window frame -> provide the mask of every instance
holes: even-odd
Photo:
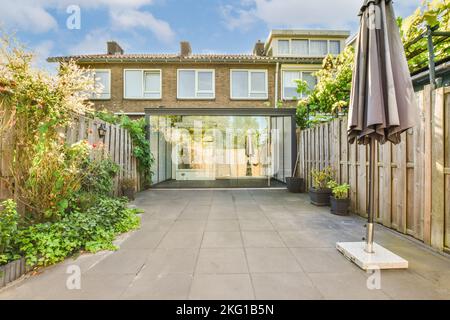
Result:
[[[268,70],[266,69],[230,69],[230,100],[261,100],[261,101],[270,99],[269,98],[268,85]],[[248,96],[246,97],[234,97],[233,94],[233,73],[234,71],[239,72],[239,71],[248,73],[247,83],[248,89]],[[252,91],[251,88],[251,73],[264,73],[265,77],[265,91]],[[254,93],[259,94],[263,93],[266,95],[263,97],[251,97],[251,93]]]
[[[333,41],[339,42],[339,53],[343,52],[342,40],[336,39],[331,39],[311,38],[279,38],[281,39],[277,39],[277,56],[302,57],[317,57],[312,55],[311,54],[311,41],[326,41],[327,43],[327,51],[326,55],[322,56],[324,57],[329,54],[336,56],[337,54],[334,54],[330,53],[330,42]],[[305,55],[298,55],[293,53],[292,48],[292,41],[296,41],[294,40],[301,40],[305,41],[306,40],[308,44],[308,53]],[[279,51],[278,41],[288,41],[289,43],[289,53],[280,54]]]
[[[108,96],[106,97],[97,97],[95,96],[97,95],[92,92],[90,93],[89,100],[110,100],[111,98],[111,69],[86,69],[87,71],[92,72],[94,73],[94,87],[95,85],[95,73],[98,72],[98,71],[103,72],[107,72],[108,74],[109,81],[108,92]]]
[[[161,100],[162,98],[162,69],[150,69],[130,68],[126,68],[124,69],[123,70],[123,99],[126,100]],[[126,72],[129,71],[140,71],[141,73],[142,82],[141,87],[141,97],[127,97],[126,94]],[[160,78],[160,80],[159,97],[146,97],[145,98],[144,93],[154,93],[156,92],[145,91],[145,80],[144,76],[145,72],[159,72]]]
[[[282,69],[281,72],[281,97],[283,101],[293,101],[297,100],[291,97],[285,97],[284,74],[286,72],[297,72],[301,73],[301,79],[299,80],[303,80],[303,73],[312,73],[312,74],[318,71],[319,70],[305,69]],[[303,92],[300,97],[296,98],[298,99],[302,99],[307,97]],[[314,77],[316,78],[316,84],[318,81],[318,77]]]
[[[215,94],[215,69],[200,69],[185,68],[181,69],[177,69],[177,100],[214,100],[216,95]],[[194,89],[194,97],[180,97],[180,71],[194,71],[195,73],[195,77],[194,75],[195,80]],[[212,90],[199,90],[198,87],[198,73],[201,72],[211,72],[212,74]],[[198,94],[201,93],[212,93],[212,97],[199,97]]]

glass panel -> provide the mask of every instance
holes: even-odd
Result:
[[[308,44],[308,40],[292,40],[292,54],[296,55],[300,55],[304,56],[308,55],[309,50],[308,49],[309,45]]]
[[[96,71],[95,70],[94,75],[95,88],[100,91],[94,95],[94,98],[109,98],[110,96],[110,79],[109,75],[110,75],[108,71]]]
[[[309,90],[313,90],[317,83],[317,78],[310,72],[303,72],[303,80],[307,82]]]
[[[310,43],[310,55],[315,56],[323,56],[327,55],[327,41],[325,40],[311,40]]]
[[[251,92],[266,92],[266,76],[265,72],[251,72],[251,85],[250,83],[251,88]]]
[[[291,121],[290,117],[283,117],[283,141],[284,145],[283,152],[283,158],[284,164],[283,179],[284,183],[286,181],[286,177],[288,177],[292,176],[292,153],[291,144],[292,134],[291,125]]]
[[[297,86],[297,82],[294,80],[298,80],[301,79],[301,73],[298,71],[283,71],[283,97],[287,99],[292,99],[293,97],[297,97],[298,99]]]
[[[141,98],[142,96],[142,71],[138,70],[128,70],[126,71],[125,72],[125,98]]]
[[[156,92],[160,93],[160,73],[158,70],[157,72],[151,71],[148,71],[144,72],[144,91],[147,92],[151,92],[155,93]]]
[[[193,70],[181,70],[180,72],[179,70],[178,89],[178,97],[181,98],[194,98],[195,96],[195,71]]]
[[[332,40],[329,43],[329,53],[335,55],[339,54],[341,52],[340,47],[340,41],[336,41]]]
[[[198,90],[201,91],[213,91],[213,72],[209,71],[205,72],[206,71],[199,71],[198,74]]]
[[[248,89],[248,72],[246,71],[232,71],[232,95],[230,95],[234,98],[247,98],[249,94]]]
[[[282,55],[283,54],[289,54],[289,40],[278,40],[278,54]]]

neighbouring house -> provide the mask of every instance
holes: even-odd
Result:
[[[82,67],[90,70],[96,82],[101,84],[102,92],[90,97],[96,108],[136,116],[146,116],[149,124],[148,131],[152,151],[155,157],[153,182],[164,187],[256,187],[280,186],[292,174],[296,159],[296,137],[295,108],[298,97],[296,79],[303,79],[312,87],[317,83],[313,73],[321,68],[323,58],[329,54],[338,55],[344,48],[349,31],[301,30],[272,30],[265,42],[257,41],[251,54],[193,54],[190,42],[180,42],[180,53],[169,54],[128,54],[114,41],[107,42],[107,53],[48,58],[50,62],[74,60]],[[279,108],[280,101],[284,107]]]

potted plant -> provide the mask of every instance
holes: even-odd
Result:
[[[122,195],[128,198],[130,201],[135,199],[135,186],[136,182],[135,179],[131,178],[125,178],[121,180],[121,183]]]
[[[286,177],[286,183],[288,191],[294,193],[303,193],[305,190],[304,184],[304,179],[299,177],[294,176],[296,175],[299,159],[300,152],[299,154],[298,152],[294,169],[291,177]]]
[[[348,210],[350,201],[349,197],[349,193],[350,185],[346,184],[339,184],[335,181],[330,181],[327,186],[332,190],[332,194],[330,197],[331,208],[330,209],[331,213],[337,215],[348,215]]]
[[[310,199],[312,204],[319,206],[325,206],[330,205],[330,200],[331,190],[328,186],[328,182],[330,182],[333,178],[334,170],[330,167],[326,167],[322,170],[312,170],[311,174],[312,176],[312,186],[309,191]]]

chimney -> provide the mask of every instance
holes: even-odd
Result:
[[[190,44],[188,41],[181,41],[180,44],[180,56],[182,56],[182,57],[191,55],[192,52]]]
[[[261,40],[258,40],[258,42],[256,42],[253,50],[253,54],[259,56],[263,56],[265,55],[264,42],[261,42]]]
[[[110,55],[114,55],[123,54],[124,52],[122,48],[120,46],[116,41],[108,41],[107,44],[107,54]]]

